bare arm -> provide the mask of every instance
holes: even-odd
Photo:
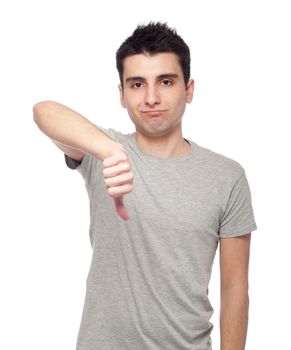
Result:
[[[66,154],[76,160],[82,160],[85,153],[90,154],[103,161],[103,174],[108,194],[114,199],[116,210],[120,217],[126,220],[130,217],[123,204],[123,195],[129,193],[132,189],[133,175],[123,145],[112,140],[87,119],[83,116],[69,108],[59,103],[51,101],[45,101],[36,104],[33,108],[33,114],[34,120],[41,131],[49,137]]]
[[[45,101],[36,104],[33,108],[33,112],[34,120],[41,131],[45,133],[52,141],[68,155],[75,159],[81,160],[85,153],[91,154],[97,158],[103,160],[111,155],[112,151],[115,149],[123,149],[122,145],[112,140],[106,135],[101,132],[96,126],[83,116],[69,108],[59,103],[52,101]]]
[[[224,238],[220,240],[220,262],[221,284],[221,299],[220,322],[221,350],[244,350],[246,341],[248,322],[248,308],[249,304],[248,289],[248,276],[249,254],[251,233],[242,236],[231,238]]]

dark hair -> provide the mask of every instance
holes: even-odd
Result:
[[[121,45],[117,51],[116,56],[116,65],[119,75],[120,81],[123,87],[123,60],[129,56],[143,53],[153,55],[159,53],[170,52],[176,54],[182,69],[186,87],[190,77],[190,52],[189,48],[181,37],[177,33],[175,29],[168,27],[167,23],[155,22],[157,23],[151,22],[146,25],[139,25],[134,31],[131,36],[126,39]]]

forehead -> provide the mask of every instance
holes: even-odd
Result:
[[[144,54],[139,54],[130,56],[125,58],[123,64],[124,66],[123,79],[133,76],[141,76],[145,78],[149,78],[169,73],[173,73],[177,75],[182,78],[183,74],[181,67],[179,63],[177,55],[173,53],[159,53],[154,55]]]

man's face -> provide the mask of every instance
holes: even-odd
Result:
[[[159,53],[152,56],[143,54],[140,54],[127,57],[124,61],[123,86],[119,86],[121,102],[122,106],[127,109],[130,117],[136,127],[136,130],[147,136],[156,137],[167,135],[180,127],[186,104],[192,101],[194,86],[194,81],[190,80],[187,85],[186,89],[182,70],[176,55],[172,53]]]

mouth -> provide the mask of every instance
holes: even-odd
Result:
[[[142,114],[149,116],[156,116],[160,115],[165,112],[167,111],[165,110],[148,110],[146,111],[142,111]]]

